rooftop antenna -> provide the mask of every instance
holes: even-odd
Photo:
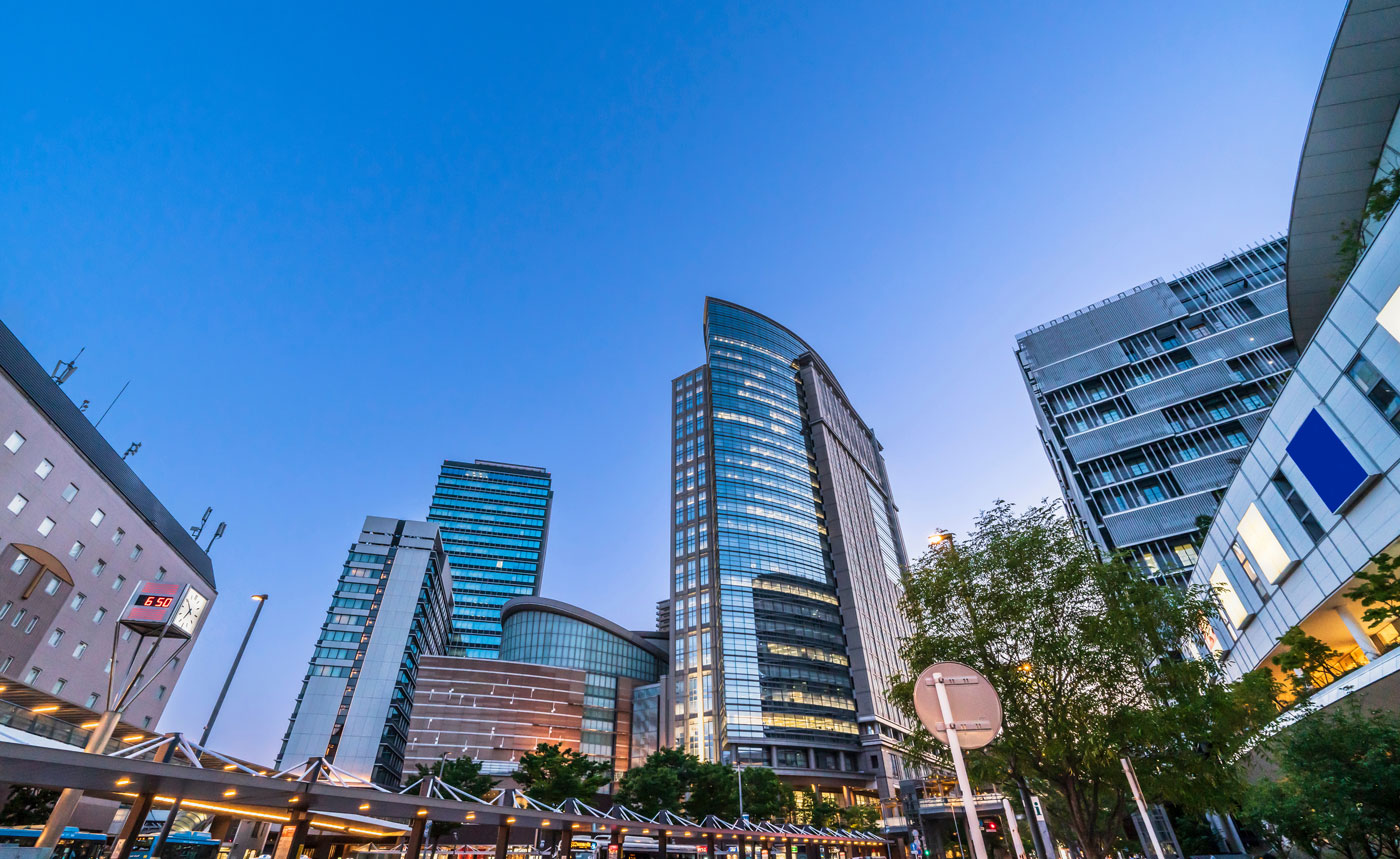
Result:
[[[86,349],[82,347],[77,355],[71,360],[66,362],[62,361],[57,362],[51,377],[56,384],[61,386],[76,370],[76,361]]]
[[[121,458],[125,460],[130,456],[136,454],[139,450],[141,446],[141,442],[132,442]]]
[[[212,513],[212,506],[206,507],[206,509],[198,525],[190,527],[191,536],[197,541],[204,529]]]
[[[100,426],[100,424],[130,384],[130,379],[119,392],[112,402],[99,418],[94,427]]]
[[[205,549],[206,554],[208,554],[212,548],[213,543],[223,536],[226,526],[226,522],[221,521],[218,525],[215,532]]]

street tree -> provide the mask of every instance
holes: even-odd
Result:
[[[793,790],[781,780],[771,768],[757,766],[748,766],[743,769],[742,779],[743,789],[743,811],[749,815],[751,819],[759,821],[776,821],[785,819],[793,809]]]
[[[819,827],[831,827],[839,821],[842,809],[838,804],[825,799],[818,791],[808,788],[797,792],[794,798],[795,804],[794,822]]]
[[[685,804],[686,815],[697,821],[712,814],[726,820],[733,820],[738,817],[738,800],[737,777],[733,767],[713,761],[699,763],[694,770]]]
[[[539,743],[533,751],[525,753],[520,759],[513,777],[527,794],[538,801],[551,805],[557,805],[570,798],[592,803],[601,788],[608,784],[612,777],[612,770],[608,764],[591,760],[587,756],[558,744]]]
[[[1359,584],[1347,593],[1347,597],[1359,601],[1365,609],[1361,620],[1373,624],[1383,624],[1390,621],[1400,620],[1400,557],[1393,557],[1385,553],[1381,553],[1372,559],[1375,570],[1364,569],[1356,573]]]
[[[872,804],[851,804],[842,809],[840,813],[841,826],[858,831],[874,831],[879,827],[881,820],[879,806]]]
[[[495,784],[495,780],[482,773],[482,763],[467,754],[450,761],[442,760],[430,766],[422,764],[417,766],[418,778],[437,776],[439,780],[453,787],[483,799]],[[441,821],[433,820],[429,829],[429,837],[435,849],[440,840],[462,826],[461,822],[453,820]]]
[[[1077,534],[1056,503],[1032,506],[1019,514],[1006,502],[981,513],[967,538],[932,549],[907,571],[902,605],[914,630],[901,646],[908,673],[894,679],[891,698],[912,718],[915,677],[928,665],[945,659],[966,663],[986,676],[1002,696],[1004,732],[989,747],[966,754],[974,783],[1026,787],[1042,795],[1059,829],[1071,835],[1086,859],[1105,859],[1122,836],[1131,798],[1119,757],[1131,757],[1150,802],[1171,802],[1189,812],[1232,809],[1242,789],[1242,775],[1230,762],[1277,714],[1280,690],[1269,671],[1254,672],[1238,682],[1228,683],[1216,658],[1201,643],[1201,632],[1219,609],[1213,594],[1201,588],[1159,587],[1122,559],[1104,559]],[[920,728],[904,749],[909,758],[947,765],[946,749]]]
[[[1287,630],[1277,641],[1287,649],[1274,656],[1271,661],[1281,669],[1288,678],[1295,698],[1304,699],[1314,691],[1342,677],[1347,672],[1337,664],[1341,654],[1319,639],[1304,632],[1300,627],[1294,626]]]
[[[19,785],[12,785],[9,790],[5,803],[0,809],[0,825],[17,826],[25,826],[45,823],[59,795],[59,791]]]
[[[1388,710],[1363,711],[1357,703],[1344,704],[1308,713],[1262,745],[1263,754],[1277,766],[1277,775],[1252,784],[1241,816],[1270,842],[1281,845],[1285,839],[1309,855],[1339,854],[1350,859],[1400,859],[1400,719],[1400,714]]]
[[[642,765],[629,769],[621,779],[614,801],[651,817],[664,810],[679,814],[683,809],[684,797],[691,787],[695,772],[700,763],[696,756],[675,748],[662,748],[650,754]]]

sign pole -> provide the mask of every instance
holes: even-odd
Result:
[[[1008,822],[1009,834],[1017,859],[1026,859],[1023,843],[1021,841],[1015,811],[1009,799],[1003,796],[1003,808]]]
[[[1123,756],[1120,760],[1136,803],[1145,830],[1149,837],[1152,848],[1157,859],[1165,859],[1164,852],[1157,836],[1153,822],[1149,815],[1141,789],[1130,760]]]
[[[976,859],[987,859],[987,853],[977,815],[976,807],[963,757],[962,751],[947,694],[942,673],[934,673],[932,679],[946,728],[949,749],[962,795],[965,814],[969,828],[969,839],[973,846]]]

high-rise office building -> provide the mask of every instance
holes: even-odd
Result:
[[[893,748],[909,727],[886,697],[887,679],[901,670],[896,643],[909,630],[897,606],[905,550],[879,444],[820,357],[800,338],[773,320],[737,305],[711,298],[706,301],[704,330],[707,362],[673,381],[673,561],[670,672],[674,693],[670,730],[673,743],[709,760],[766,763],[791,784],[812,785],[844,804],[893,796],[894,783],[903,773]]]
[[[450,569],[437,524],[369,516],[346,559],[277,759],[279,769],[322,755],[342,769],[386,787],[398,787],[402,776],[413,700],[421,659],[445,652],[451,603]]]
[[[543,468],[478,460],[471,463],[448,460],[442,464],[427,520],[438,523],[453,571],[453,594],[451,655],[494,659],[501,646],[501,607],[513,597],[539,595],[552,497],[551,475]]]
[[[1019,335],[1016,353],[1036,412],[1043,445],[1070,508],[1087,535],[1108,551],[1124,551],[1147,574],[1162,582],[1183,582],[1196,562],[1198,533],[1213,514],[1297,358],[1285,309],[1284,270],[1288,240],[1276,237],[1166,281],[1160,278]]]

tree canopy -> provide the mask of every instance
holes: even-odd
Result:
[[[431,766],[421,764],[417,766],[418,778],[437,776],[441,781],[458,789],[483,799],[487,798],[486,794],[491,791],[495,784],[495,780],[489,776],[482,773],[482,764],[469,755],[464,755],[450,761],[443,760]],[[454,820],[440,821],[434,820],[431,825],[429,835],[434,844],[461,826],[461,822]]]
[[[894,680],[892,697],[911,716],[916,673],[936,661],[960,661],[984,673],[1000,694],[1005,717],[1003,732],[991,745],[967,755],[974,782],[1004,786],[1025,785],[1045,797],[1048,812],[1090,859],[1105,858],[1122,835],[1131,797],[1119,757],[1131,757],[1150,801],[1171,802],[1188,811],[1231,810],[1242,789],[1241,774],[1230,762],[1277,714],[1280,689],[1269,671],[1254,672],[1235,683],[1227,682],[1218,661],[1201,643],[1201,632],[1218,610],[1214,595],[1203,588],[1160,587],[1121,559],[1104,559],[1076,533],[1055,503],[1032,506],[1019,514],[1006,502],[981,513],[967,538],[931,550],[907,571],[902,605],[915,631],[901,648],[909,673]],[[946,750],[921,728],[912,737],[905,752],[916,759],[946,762]]]
[[[557,805],[571,798],[592,803],[599,790],[611,781],[612,769],[608,764],[592,760],[578,752],[558,744],[539,743],[533,751],[525,753],[520,759],[513,777],[530,796],[549,805]]]
[[[1344,704],[1307,714],[1262,745],[1264,754],[1277,766],[1277,776],[1251,785],[1242,816],[1269,841],[1281,846],[1284,838],[1313,858],[1332,851],[1350,859],[1400,859],[1400,728],[1400,713],[1377,710],[1365,714],[1357,704]]]
[[[701,762],[696,756],[678,749],[665,748],[651,754],[643,765],[629,769],[622,777],[614,800],[650,817],[665,809],[698,820],[712,814],[726,820],[733,820],[739,816],[738,775],[733,767],[715,762]],[[785,820],[792,809],[792,790],[769,768],[749,765],[743,769],[743,810],[754,820]]]

